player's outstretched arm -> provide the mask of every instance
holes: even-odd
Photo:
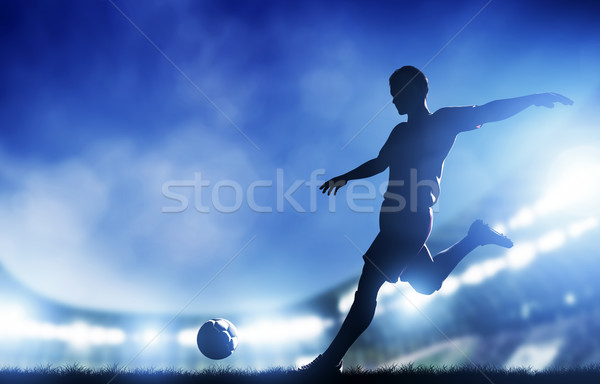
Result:
[[[573,101],[565,96],[555,93],[540,93],[520,97],[497,100],[493,101],[475,108],[475,112],[477,116],[477,120],[481,123],[491,122],[503,120],[512,116],[522,111],[530,106],[544,106],[550,108],[554,107],[554,103],[560,103],[566,105],[572,105]]]
[[[320,188],[322,192],[330,195],[333,190],[334,195],[337,193],[338,189],[345,185],[348,181],[357,179],[368,178],[384,171],[388,166],[382,157],[377,157],[366,162],[349,172],[331,179],[322,184]]]

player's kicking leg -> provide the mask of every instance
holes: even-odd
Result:
[[[491,244],[497,245],[502,247],[509,248],[513,246],[512,241],[502,234],[495,231],[481,220],[476,220],[471,226],[466,236],[461,240],[452,246],[433,257],[433,263],[429,254],[429,251],[425,245],[414,263],[410,264],[401,276],[401,281],[408,281],[413,287],[417,291],[424,294],[431,294],[440,289],[443,282],[465,256],[479,246]]]

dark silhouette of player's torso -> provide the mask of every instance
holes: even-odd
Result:
[[[427,208],[433,205],[439,197],[441,180],[444,162],[455,141],[459,128],[455,126],[456,122],[451,120],[448,112],[442,109],[416,122],[406,122],[398,124],[392,131],[388,139],[382,148],[380,154],[385,160],[389,167],[389,183],[386,195],[387,199],[398,200],[398,194],[408,203],[416,198],[416,207],[421,208]]]

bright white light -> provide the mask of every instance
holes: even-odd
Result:
[[[580,236],[584,233],[588,231],[597,227],[598,225],[598,219],[595,217],[591,217],[591,218],[573,223],[568,227],[568,233],[571,237],[576,238]]]
[[[63,324],[59,325],[45,322],[39,322],[26,317],[22,308],[14,307],[12,308],[4,308],[0,312],[0,339],[10,339],[19,341],[29,339],[63,342],[77,348],[88,348],[92,346],[103,345],[114,345],[123,343],[126,338],[125,332],[117,328],[106,328],[99,326],[93,326],[81,321],[77,321],[71,324]]]
[[[312,355],[314,356],[302,356],[298,357],[295,361],[295,366],[297,367],[301,367],[308,364],[314,360],[316,356]]]
[[[68,339],[72,345],[78,348],[86,348],[90,344],[89,333],[89,329],[85,323],[81,322],[75,322],[70,327]]]
[[[576,298],[574,294],[572,293],[567,293],[564,298],[565,303],[568,305],[574,305],[576,302]]]
[[[459,288],[461,284],[466,284],[471,285],[478,284],[493,276],[502,270],[508,267],[512,269],[520,269],[529,265],[535,258],[538,252],[547,252],[555,249],[564,244],[567,239],[566,232],[562,230],[558,229],[548,233],[540,238],[536,243],[518,243],[512,248],[508,250],[504,258],[497,258],[484,261],[471,266],[457,278],[450,277],[446,279],[440,292],[443,295],[450,295]],[[572,223],[568,228],[568,232],[571,237],[576,237],[587,231],[597,227],[599,220],[595,217]]]
[[[120,329],[114,328],[108,328],[106,330],[104,342],[105,343],[109,345],[116,345],[121,344],[126,340],[126,336],[125,332]]]
[[[77,348],[88,348],[92,346],[105,345],[117,345],[123,343],[126,339],[125,332],[117,328],[107,328],[99,326],[92,326],[82,321],[78,321],[71,324],[65,325],[58,325],[46,323],[31,323],[32,329],[31,337],[37,338],[41,338],[49,340],[57,340],[65,342]]]
[[[559,247],[565,243],[566,239],[566,235],[564,231],[560,230],[555,230],[548,233],[540,238],[537,243],[538,250],[541,252],[548,252],[553,250]]]
[[[281,346],[285,346],[295,342],[304,341],[309,341],[319,336],[329,327],[334,324],[332,319],[324,319],[317,316],[304,316],[295,318],[283,319],[268,319],[243,327],[238,327],[238,332],[240,339],[246,343],[263,344],[273,344]]]
[[[552,200],[554,199],[550,196],[546,196],[534,204],[534,211],[536,214],[541,216],[549,213],[556,209],[558,204],[558,203]]]
[[[160,339],[160,331],[156,329],[150,328],[149,328],[137,335],[137,338],[141,343],[146,344],[152,343],[153,344],[159,341]]]
[[[384,284],[383,284],[379,291],[378,297],[383,297],[397,294],[399,289],[397,285],[397,284],[386,283]]]
[[[535,216],[533,210],[529,208],[525,207],[520,210],[514,217],[509,220],[509,228],[514,229],[525,227],[530,225],[533,223]],[[500,232],[503,233],[505,232]]]
[[[402,293],[398,292],[399,298],[401,304],[403,309],[409,312],[418,312],[429,302],[436,296],[432,295],[427,295],[421,294],[415,291],[411,288],[402,290]]]
[[[43,340],[49,340],[56,339],[57,334],[56,332],[56,328],[53,324],[45,323],[40,323],[38,326],[38,337],[42,339]]]
[[[18,305],[13,304],[9,305],[3,305],[0,309],[0,338],[16,338],[20,337],[28,332],[28,320],[24,308]]]
[[[517,368],[530,367],[535,370],[542,370],[549,366],[554,360],[558,353],[563,342],[561,338],[543,343],[536,343],[526,344],[519,347],[508,360],[505,365],[506,369]]]
[[[97,326],[94,326],[89,328],[87,336],[90,344],[93,345],[100,345],[105,343],[106,337],[106,333],[105,329],[102,328]]]
[[[402,282],[399,282],[394,284],[388,283],[383,284],[378,293],[378,304],[375,311],[375,316],[379,316],[385,313],[389,309],[396,307],[403,304],[403,303],[398,302],[398,298],[404,293],[410,290],[412,291],[412,288],[406,289],[406,283]],[[389,296],[393,297],[391,301],[383,298],[391,297]]]
[[[505,225],[501,223],[498,223],[491,226],[495,231],[496,231],[503,234],[507,232],[507,229]]]
[[[482,282],[486,279],[492,277],[508,266],[508,261],[504,258],[497,258],[493,259],[489,259],[471,266],[457,278],[452,277],[448,277],[444,283],[440,292],[441,294],[448,295],[458,289],[461,283],[469,285],[478,284]]]
[[[484,261],[480,264],[482,269],[484,273],[485,279],[493,276],[503,269],[507,268],[507,260],[504,258],[494,258],[496,259],[491,259]]]
[[[177,338],[178,343],[182,346],[189,347],[196,347],[197,345],[197,338],[198,330],[200,329],[192,328],[190,329],[186,329],[182,330],[178,333]]]
[[[459,279],[455,277],[449,276],[443,283],[442,287],[439,292],[443,295],[449,295],[455,292],[460,286],[460,281]]]
[[[339,312],[344,314],[348,312],[354,300],[355,291],[353,290],[352,290],[341,296],[338,303],[338,308]]]
[[[599,209],[596,198],[600,193],[600,148],[596,145],[589,145],[571,149],[562,153],[551,167],[547,189],[549,194],[541,200],[536,207],[541,212],[548,212],[560,209],[567,209],[571,212],[589,212],[592,207]]]
[[[514,246],[514,247],[507,251],[506,258],[509,267],[513,269],[518,269],[522,268],[526,266],[533,261],[536,255],[535,248],[533,244],[529,243],[522,243]]]
[[[66,342],[68,342],[72,339],[70,339],[71,335],[71,331],[70,326],[64,325],[54,325],[55,329],[54,331],[55,333],[55,339]]]
[[[465,284],[478,284],[482,282],[485,278],[485,273],[483,269],[480,264],[476,264],[469,267],[460,277],[461,282]]]

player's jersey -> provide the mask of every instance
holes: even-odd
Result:
[[[417,123],[411,122],[400,123],[394,128],[379,154],[389,166],[389,182],[387,191],[384,197],[388,200],[394,200],[401,210],[403,205],[415,209],[430,208],[439,198],[444,161],[453,145],[459,132],[475,129],[482,125],[475,122],[475,107],[450,107],[441,109],[430,115],[422,121]]]

